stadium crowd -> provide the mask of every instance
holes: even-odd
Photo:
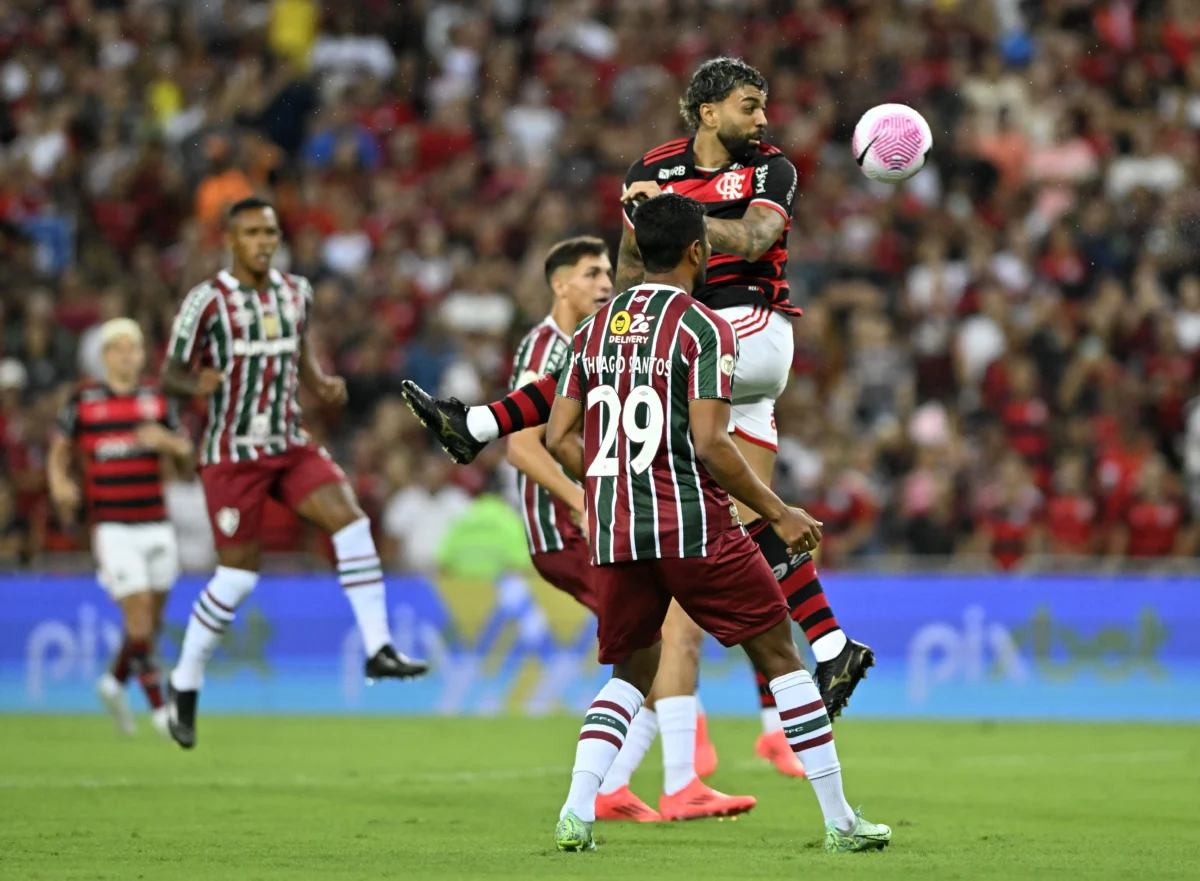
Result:
[[[54,552],[86,547],[86,531],[60,520],[46,500],[44,458],[56,413],[76,378],[99,371],[97,324],[118,314],[136,317],[153,343],[154,370],[182,293],[219,267],[222,207],[253,192],[274,200],[287,234],[284,263],[316,286],[314,338],[328,369],[347,376],[352,406],[342,413],[307,406],[310,427],[351,473],[395,567],[432,568],[438,543],[480,492],[509,485],[502,449],[490,450],[469,468],[450,468],[395,397],[401,378],[477,403],[504,389],[513,342],[549,309],[540,263],[551,242],[581,232],[618,240],[620,183],[628,165],[648,149],[684,132],[677,101],[694,66],[714,54],[740,55],[768,76],[771,138],[798,168],[801,185],[790,233],[792,299],[807,311],[796,323],[795,377],[778,407],[780,491],[825,522],[824,566],[890,551],[927,555],[981,554],[1008,568],[1039,552],[1146,557],[1195,554],[1192,515],[1200,511],[1200,407],[1193,406],[1200,355],[1200,7],[1186,0],[978,0],[412,0],[319,4],[311,0],[0,0],[0,565],[48,564]],[[869,107],[889,100],[914,105],[929,119],[935,144],[928,168],[899,189],[871,183],[858,172],[848,148],[853,123]],[[203,569],[206,527],[196,481],[179,474],[168,493],[188,551]],[[278,509],[272,547],[303,548],[309,537]]]

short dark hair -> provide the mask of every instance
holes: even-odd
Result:
[[[758,88],[766,95],[768,89],[766,80],[758,70],[738,58],[718,57],[704,63],[695,71],[684,95],[680,100],[680,109],[683,119],[693,131],[700,128],[700,108],[703,104],[718,103],[724,100],[739,86],[752,86]]]
[[[695,199],[675,193],[666,193],[644,201],[636,209],[633,219],[635,238],[646,272],[667,272],[679,265],[687,248],[694,242],[706,240],[704,205]]]
[[[548,285],[552,276],[559,268],[576,266],[581,259],[588,256],[599,257],[608,253],[608,247],[602,239],[592,236],[577,236],[559,242],[552,246],[545,259],[544,268],[544,274]]]
[[[251,196],[240,200],[230,205],[226,212],[226,225],[230,224],[236,216],[246,211],[264,209],[269,209],[274,210],[274,206],[266,200],[256,196]]]

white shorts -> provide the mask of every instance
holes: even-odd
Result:
[[[168,592],[180,574],[177,543],[174,527],[166,522],[139,524],[104,522],[96,525],[93,531],[93,548],[99,569],[98,576],[101,584],[115,601],[134,594],[147,591]]]
[[[739,355],[733,378],[731,432],[748,441],[772,450],[777,450],[777,434],[774,417],[774,405],[785,389],[791,369],[794,355],[793,331],[791,322],[787,316],[761,306],[735,306],[717,310],[719,314],[732,324],[739,340]]]

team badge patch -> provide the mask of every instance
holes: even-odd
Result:
[[[734,356],[730,354],[726,354],[721,357],[719,361],[719,369],[724,375],[732,377],[735,369],[735,360]]]
[[[612,316],[609,327],[610,333],[617,335],[623,335],[629,330],[632,320],[629,311],[621,310]]]
[[[240,521],[240,514],[238,510],[234,508],[226,507],[220,510],[217,515],[216,520],[217,525],[222,534],[228,537],[232,537],[237,531]]]

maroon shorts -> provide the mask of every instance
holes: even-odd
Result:
[[[200,473],[217,548],[257,541],[261,534],[264,504],[269,496],[294,510],[317,489],[327,484],[346,481],[346,476],[322,448],[315,446],[296,446],[281,454],[237,462],[223,462],[202,466]]]
[[[569,536],[565,538],[563,550],[536,554],[531,556],[534,567],[544,580],[557,589],[569,595],[595,614],[599,616],[599,599],[595,584],[594,574],[597,569],[591,565],[589,548],[582,536]]]
[[[670,602],[673,597],[696,624],[727,646],[737,645],[765,631],[787,617],[788,609],[782,590],[756,544],[740,527],[732,527],[717,539],[708,557],[635,561],[597,566],[592,577],[599,594],[599,663],[614,664],[657,642]]]

